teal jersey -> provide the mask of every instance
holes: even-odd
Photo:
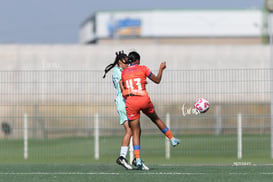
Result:
[[[113,70],[112,78],[114,86],[116,90],[117,94],[117,96],[122,96],[122,93],[120,87],[119,82],[121,79],[121,73],[122,69],[117,66],[115,66]]]
[[[117,109],[117,111],[119,115],[120,119],[120,123],[121,125],[126,121],[128,120],[126,113],[125,104],[125,99],[123,98],[119,83],[119,82],[121,79],[121,73],[122,69],[120,67],[116,66],[113,69],[112,79],[113,81],[114,86],[116,90],[116,96],[115,101]]]

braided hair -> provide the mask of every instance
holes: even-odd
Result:
[[[125,64],[127,64],[125,60],[125,58],[128,56],[124,53],[123,49],[122,51],[116,52],[116,57],[114,63],[112,63],[107,66],[106,67],[104,71],[105,72],[103,77],[104,79],[107,73],[108,72],[116,65],[117,65],[119,60],[120,60]]]

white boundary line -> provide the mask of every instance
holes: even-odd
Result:
[[[0,173],[0,175],[118,175],[123,173],[105,173],[101,172],[95,173],[90,173],[86,172],[88,173],[78,172],[9,172],[3,173],[4,172]]]
[[[97,173],[93,172],[89,173],[77,172],[51,172],[53,173],[47,172],[9,172],[3,173],[3,171],[0,175],[126,175],[130,173],[107,173],[99,172]],[[131,174],[146,175],[202,175],[213,174],[217,174],[215,173],[196,173],[170,172],[152,172],[138,171],[141,173],[133,173]],[[232,173],[222,173],[220,174],[237,175],[249,175],[254,173],[238,173],[234,172]],[[263,172],[255,173],[255,174],[264,175],[273,175],[273,172],[267,172],[269,173]]]
[[[1,173],[0,171],[0,175],[116,175],[129,174],[127,173],[109,173],[97,172],[99,173],[91,172],[92,173],[86,172],[87,173],[79,172],[3,172]],[[193,175],[198,174],[196,175],[210,174],[208,173],[189,173],[171,172],[151,172],[139,171],[137,172],[141,172],[137,174],[141,174],[158,175]],[[143,172],[145,173],[140,173]],[[136,174],[138,173],[133,173]]]
[[[270,163],[266,164],[267,163],[263,164],[259,164],[248,162],[234,162],[231,164],[217,164],[213,163],[209,164],[211,163],[204,164],[206,163],[202,164],[158,164],[158,166],[169,167],[173,167],[171,166],[176,167],[176,166],[181,167],[188,167],[186,166],[193,167],[202,167],[219,166],[229,166],[233,167],[242,166],[273,166],[273,162],[271,165]]]

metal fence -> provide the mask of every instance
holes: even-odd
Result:
[[[0,71],[0,119],[1,125],[0,140],[23,139],[24,135],[24,119],[27,118],[28,137],[32,139],[55,139],[69,137],[89,137],[94,135],[95,116],[98,115],[100,132],[100,136],[119,136],[123,135],[123,129],[120,125],[114,102],[115,92],[111,79],[111,72],[107,75],[106,79],[102,79],[103,72],[90,70],[52,70],[44,71],[31,70],[27,71]],[[270,136],[270,99],[271,69],[202,69],[200,70],[166,70],[163,74],[162,82],[158,85],[148,81],[147,89],[159,115],[164,121],[166,115],[170,113],[170,125],[175,135],[198,135],[221,136],[237,135],[237,116],[241,113],[243,134]],[[182,107],[191,108],[196,100],[201,97],[209,99],[210,109],[204,114],[182,116]],[[142,136],[160,134],[155,126],[146,117],[141,115]],[[270,143],[266,143],[265,145],[270,151]]]

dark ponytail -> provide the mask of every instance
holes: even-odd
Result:
[[[110,64],[107,66],[106,67],[104,71],[105,72],[103,78],[105,78],[105,77],[108,71],[109,72],[117,63],[118,65],[118,61],[120,60],[122,61],[128,56],[124,53],[123,49],[122,51],[116,52],[116,57],[114,63]]]

